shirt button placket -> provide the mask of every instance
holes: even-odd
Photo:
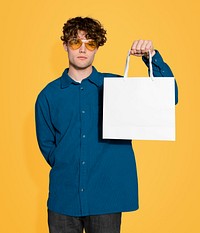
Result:
[[[87,144],[87,132],[86,111],[86,97],[87,99],[86,91],[85,87],[81,86],[80,89],[80,111],[81,129],[81,145],[80,164],[80,197],[82,214],[86,213],[87,212],[87,208],[86,191],[87,189],[86,184],[86,180],[87,170],[86,172],[87,166],[87,162],[86,164],[87,159],[86,157],[87,153],[86,151],[87,147],[86,142]]]

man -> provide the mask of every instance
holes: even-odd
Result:
[[[106,31],[98,21],[90,18],[86,18],[76,17],[69,20],[64,24],[62,40],[64,48],[68,54],[69,66],[64,72],[61,77],[48,84],[41,92],[38,97],[36,103],[36,127],[38,142],[42,153],[51,167],[48,206],[48,220],[50,233],[80,233],[85,229],[86,233],[120,233],[121,213],[138,209],[138,189],[136,168],[134,155],[130,140],[109,140],[102,139],[102,121],[103,81],[104,77],[112,77],[117,75],[108,73],[99,73],[92,65],[97,49],[106,42]],[[168,66],[163,60],[159,52],[154,50],[152,42],[145,40],[138,40],[133,43],[130,54],[141,57],[148,67],[148,59],[147,52],[150,50],[153,57],[153,64],[154,76],[168,76],[174,76]]]

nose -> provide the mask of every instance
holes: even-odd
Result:
[[[84,41],[79,49],[79,53],[85,53],[86,51],[86,47]]]

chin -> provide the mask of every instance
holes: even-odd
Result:
[[[83,70],[88,68],[93,66],[91,65],[93,64],[85,64],[79,65],[81,64],[76,64],[74,65],[73,65],[75,69]]]

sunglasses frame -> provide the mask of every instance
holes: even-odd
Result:
[[[82,45],[84,43],[86,48],[91,51],[93,51],[98,47],[96,42],[94,40],[90,39],[83,39],[77,38],[73,38],[69,40],[68,43],[69,47],[73,50],[79,49]],[[77,44],[74,44],[74,48],[72,44],[69,43],[73,41],[74,40],[77,42],[81,42],[77,47]],[[88,44],[91,42],[93,42],[95,46],[93,47]]]

